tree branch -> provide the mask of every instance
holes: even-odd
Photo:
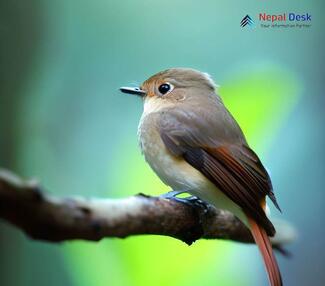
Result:
[[[189,244],[200,238],[210,239],[214,238],[225,239],[248,243],[253,242],[252,236],[246,226],[233,215],[227,211],[219,210],[208,204],[206,209],[189,205],[173,200],[140,194],[122,199],[89,199],[76,197],[72,198],[55,198],[44,193],[35,181],[25,181],[8,171],[0,169],[0,217],[11,224],[22,230],[31,238],[55,242],[76,239],[80,239],[96,241],[106,237],[116,237],[123,238],[131,235],[148,234],[164,235],[179,239]]]

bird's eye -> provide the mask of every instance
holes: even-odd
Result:
[[[173,86],[169,83],[165,83],[161,84],[158,88],[159,92],[163,95],[168,93],[169,92],[173,89]]]

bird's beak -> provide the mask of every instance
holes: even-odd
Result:
[[[120,91],[124,93],[137,95],[143,97],[147,94],[146,93],[143,89],[142,91],[139,87],[122,87],[121,86]]]

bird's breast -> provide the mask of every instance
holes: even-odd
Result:
[[[199,188],[204,184],[206,184],[207,179],[197,170],[190,165],[182,158],[173,156],[166,148],[160,136],[157,123],[157,117],[153,115],[145,115],[141,118],[138,130],[138,135],[140,147],[144,155],[145,159],[154,171],[160,178],[163,182],[171,187],[175,190],[187,190]]]
[[[138,129],[138,137],[141,150],[144,155],[145,159],[153,170],[166,185],[170,186],[173,190],[182,191],[186,191],[220,208],[229,210],[242,219],[243,214],[239,207],[235,204],[226,196],[209,180],[199,171],[186,162],[182,157],[175,157],[167,150],[160,136],[158,128],[158,121],[159,115],[155,114],[144,114],[140,121]]]

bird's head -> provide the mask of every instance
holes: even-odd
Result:
[[[152,111],[183,102],[194,102],[200,98],[200,100],[208,99],[210,96],[216,97],[215,90],[216,85],[208,74],[189,68],[172,68],[160,72],[152,76],[142,83],[141,87],[123,87],[119,89],[125,93],[134,94],[144,98],[145,111],[148,110]]]

